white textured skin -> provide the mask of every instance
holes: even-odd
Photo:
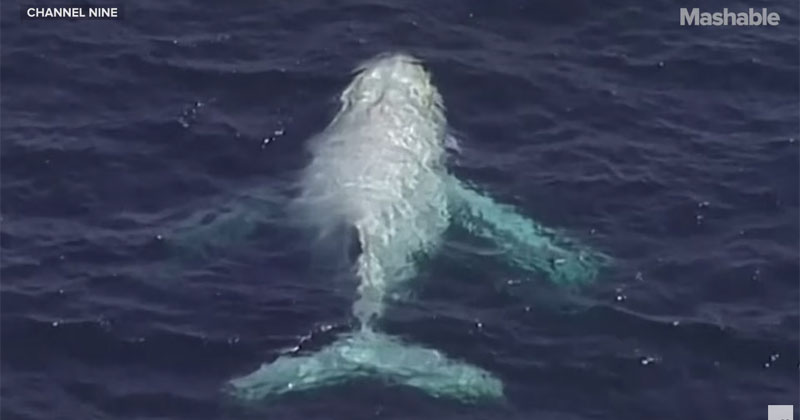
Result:
[[[400,54],[380,56],[360,66],[357,74],[341,96],[342,107],[331,123],[311,144],[313,160],[304,173],[301,198],[314,222],[323,231],[338,223],[345,223],[357,229],[362,252],[357,261],[357,273],[360,283],[353,312],[367,329],[371,320],[382,313],[385,294],[392,287],[415,276],[415,255],[433,251],[449,222],[443,175],[444,146],[446,126],[441,97],[431,80],[428,72],[412,57]]]

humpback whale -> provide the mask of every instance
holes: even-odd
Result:
[[[503,399],[503,381],[488,370],[448,356],[435,349],[411,343],[380,331],[380,322],[389,294],[416,276],[421,256],[434,254],[448,228],[455,224],[473,235],[494,244],[509,262],[523,269],[538,272],[557,284],[576,285],[592,281],[607,258],[518,213],[513,207],[497,203],[476,188],[456,178],[446,169],[447,122],[442,98],[421,60],[400,53],[377,56],[357,67],[353,79],[340,96],[340,110],[324,130],[309,141],[311,159],[299,180],[300,191],[292,204],[293,212],[323,236],[336,232],[339,225],[352,228],[359,251],[352,270],[359,283],[351,312],[359,326],[353,331],[340,335],[333,343],[317,351],[294,356],[283,355],[244,376],[230,380],[223,389],[229,394],[248,401],[343,383],[358,378],[375,378],[387,383],[414,387],[434,396],[466,401]]]

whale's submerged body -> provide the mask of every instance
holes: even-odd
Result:
[[[380,332],[377,325],[390,291],[415,276],[419,256],[433,254],[446,230],[453,223],[482,239],[490,241],[517,267],[540,272],[558,284],[576,284],[593,279],[604,258],[516,213],[513,208],[495,203],[449,174],[445,167],[445,142],[447,127],[442,100],[428,73],[416,59],[402,54],[380,56],[362,65],[351,83],[341,95],[341,109],[326,129],[311,141],[312,161],[305,170],[301,182],[301,192],[295,202],[297,212],[324,235],[343,225],[355,227],[360,252],[355,261],[355,273],[359,281],[358,296],[353,306],[353,314],[361,324],[359,330],[342,335],[338,340],[316,352],[298,356],[282,356],[247,375],[230,381],[225,388],[228,393],[243,399],[257,399],[344,382],[356,378],[369,377],[420,389],[432,395],[465,400],[502,398],[502,381],[485,369],[450,358],[436,350],[408,343]]]

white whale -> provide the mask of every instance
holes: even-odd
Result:
[[[511,207],[500,205],[450,175],[445,166],[446,121],[442,99],[429,74],[418,60],[401,53],[376,57],[360,66],[352,82],[341,95],[341,109],[326,129],[310,142],[312,158],[301,179],[302,192],[293,205],[293,213],[326,237],[340,226],[354,226],[361,249],[353,268],[359,281],[358,295],[352,309],[361,329],[344,335],[330,345],[314,353],[293,357],[284,355],[245,376],[230,381],[224,390],[241,399],[257,399],[344,382],[355,378],[372,377],[391,383],[416,387],[432,395],[466,400],[503,398],[502,380],[483,368],[449,358],[437,350],[411,344],[379,332],[378,325],[389,293],[416,276],[420,256],[434,254],[446,229],[454,223],[481,238],[492,242],[516,266],[543,273],[557,284],[577,284],[594,279],[603,258],[516,213]]]

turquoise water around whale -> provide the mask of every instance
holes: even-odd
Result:
[[[316,1],[251,5],[143,1],[126,8],[125,20],[113,22],[20,22],[17,2],[3,2],[0,74],[0,244],[2,248],[0,296],[0,419],[351,419],[382,418],[559,419],[765,419],[767,404],[800,404],[798,192],[798,5],[793,2],[708,2],[707,9],[767,7],[781,14],[781,26],[766,28],[685,28],[678,25],[679,2],[498,1],[346,1],[335,3]],[[307,140],[326,126],[355,65],[379,52],[405,50],[424,60],[442,94],[458,147],[448,163],[453,172],[546,226],[559,229],[615,258],[593,284],[566,291],[535,275],[497,264],[493,251],[455,233],[386,314],[385,331],[491,371],[504,381],[508,400],[500,404],[467,405],[365,380],[262,403],[239,404],[222,396],[221,385],[277,357],[318,350],[355,326],[351,312],[356,280],[311,269],[328,255],[310,255],[306,237],[281,217],[282,197],[308,159]],[[242,221],[257,234],[224,248],[210,248],[176,258],[170,247],[176,233],[251,200],[263,200],[272,211],[249,214],[226,231],[234,238]]]

